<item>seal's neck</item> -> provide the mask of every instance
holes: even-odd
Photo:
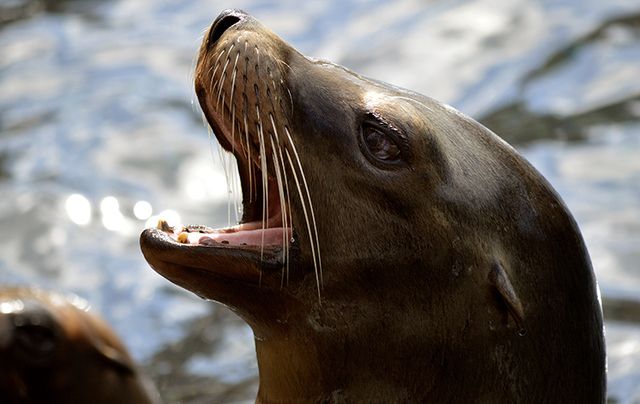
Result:
[[[306,401],[322,397],[326,392],[323,388],[323,365],[312,344],[308,344],[305,348],[302,340],[287,338],[279,339],[256,340],[256,349],[260,378],[260,382],[257,403]]]
[[[381,341],[380,335],[374,335],[366,339],[330,330],[315,331],[314,333],[289,334],[281,338],[270,338],[263,340],[256,340],[256,348],[260,378],[260,385],[257,399],[257,403],[278,402],[331,402],[350,401],[350,397],[365,401],[394,401],[415,398],[410,379],[416,375],[434,374],[426,369],[407,369],[413,367],[421,367],[434,361],[418,360],[392,341]],[[428,385],[433,381],[425,381],[425,377],[421,376],[420,381],[423,391],[429,391]]]

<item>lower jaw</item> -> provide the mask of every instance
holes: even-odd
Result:
[[[212,276],[211,281],[217,278],[224,279],[235,279],[253,284],[259,281],[263,270],[265,274],[281,271],[286,259],[286,250],[278,245],[233,245],[222,243],[207,245],[199,243],[191,244],[178,242],[175,235],[166,230],[151,228],[145,230],[141,235],[140,242],[142,251],[146,259],[155,270],[175,283],[193,291],[193,285],[186,285],[185,281],[193,277],[203,276],[207,277]]]

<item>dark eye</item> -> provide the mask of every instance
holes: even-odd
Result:
[[[362,152],[369,161],[378,168],[386,170],[395,169],[406,166],[408,154],[408,143],[406,137],[403,132],[374,114],[371,114],[364,119],[361,125],[360,147]]]
[[[393,139],[381,131],[374,127],[365,127],[364,129],[363,136],[365,144],[369,151],[375,158],[385,162],[391,162],[399,160],[400,154],[400,149]]]
[[[44,363],[56,350],[59,337],[58,333],[54,326],[50,322],[48,318],[40,316],[39,314],[21,313],[14,318],[14,341],[15,353],[19,355],[24,360],[35,365]]]
[[[55,349],[56,341],[56,336],[52,329],[38,325],[29,325],[16,328],[16,335],[15,335],[17,347],[30,355],[37,356],[50,354]]]

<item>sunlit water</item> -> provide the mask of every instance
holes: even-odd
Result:
[[[207,396],[220,401],[250,399],[255,395],[256,370],[251,331],[225,310],[197,299],[156,275],[143,260],[136,240],[141,230],[161,216],[177,222],[223,225],[236,220],[218,149],[209,139],[194,99],[191,78],[193,61],[202,33],[220,11],[228,7],[244,8],[307,54],[336,61],[366,75],[419,91],[452,105],[482,121],[519,148],[559,191],[582,228],[604,296],[640,300],[640,6],[636,1],[409,1],[194,1],[0,1],[0,205],[0,221],[6,233],[0,249],[0,283],[34,284],[81,295],[110,321],[158,383],[167,401],[205,402]],[[636,323],[608,323],[609,395],[626,404],[640,400],[640,329]]]

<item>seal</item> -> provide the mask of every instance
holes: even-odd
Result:
[[[5,403],[160,403],[159,395],[138,372],[133,361],[121,341],[103,320],[88,311],[88,303],[77,297],[69,297],[32,288],[2,288],[0,292],[0,379],[0,402]]]
[[[254,330],[259,373],[258,402],[564,402],[603,403],[605,398],[605,356],[602,316],[589,257],[576,223],[555,191],[525,159],[488,129],[454,109],[425,96],[364,77],[332,63],[305,57],[245,12],[228,9],[213,22],[200,48],[195,74],[195,91],[205,116],[222,148],[236,156],[244,209],[240,224],[227,229],[161,224],[141,234],[141,249],[149,264],[162,276],[202,297],[219,301],[238,313]]]

